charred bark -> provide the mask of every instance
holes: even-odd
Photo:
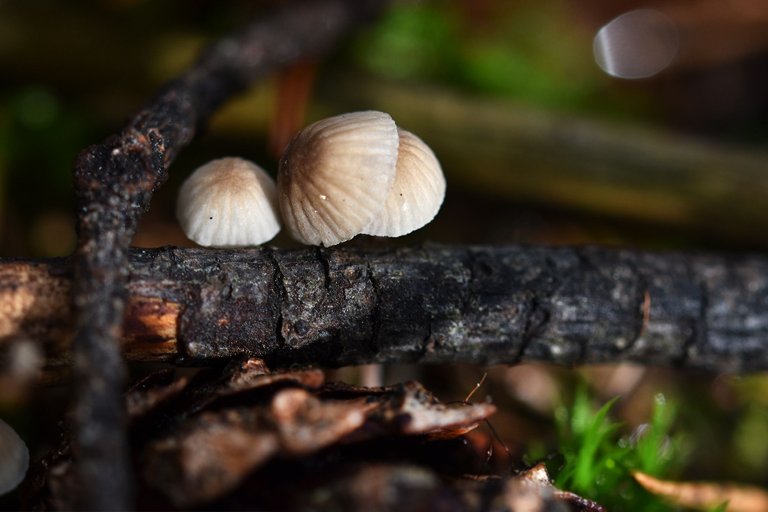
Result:
[[[345,247],[326,249],[279,250],[268,248],[241,250],[178,249],[132,250],[127,285],[129,297],[124,322],[123,349],[131,360],[174,360],[197,364],[238,356],[260,357],[275,365],[309,364],[332,366],[381,362],[468,362],[490,364],[544,361],[567,365],[627,361],[720,371],[744,372],[768,369],[768,257],[639,252],[601,248],[455,247],[434,246],[376,251]],[[70,281],[65,260],[34,264],[6,263],[0,266],[0,308],[17,312],[0,323],[0,337],[28,336],[44,341],[51,358],[67,361],[67,338],[71,328],[65,300]]]
[[[132,505],[127,468],[128,455],[123,428],[123,413],[119,397],[123,386],[124,370],[118,347],[126,293],[124,285],[128,260],[127,250],[141,214],[148,206],[152,192],[165,181],[169,165],[219,105],[255,80],[280,67],[307,56],[317,55],[338,40],[340,36],[382,7],[387,2],[375,0],[325,0],[292,4],[249,26],[239,34],[222,40],[210,47],[190,70],[164,88],[152,102],[135,116],[121,133],[87,149],[78,158],[73,170],[78,212],[78,247],[74,257],[73,302],[76,314],[74,348],[77,401],[75,413],[76,441],[83,498],[81,506],[90,509],[131,509]]]

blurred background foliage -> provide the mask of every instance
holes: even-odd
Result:
[[[279,149],[297,128],[317,118],[354,109],[382,109],[433,146],[449,180],[444,208],[430,227],[388,244],[427,241],[451,243],[609,244],[654,249],[766,250],[768,238],[768,3],[749,0],[657,0],[651,5],[673,19],[680,33],[680,50],[672,65],[651,79],[631,81],[609,77],[595,64],[591,42],[599,27],[629,9],[649,6],[636,0],[460,0],[452,1],[397,1],[385,17],[320,61],[304,63],[265,81],[224,107],[206,130],[173,164],[169,181],[156,195],[134,241],[137,246],[189,245],[174,220],[175,193],[183,177],[210,158],[236,154],[259,162],[274,175]],[[65,256],[75,245],[70,170],[77,151],[119,129],[161,84],[183,70],[205,43],[232,30],[279,1],[129,0],[88,0],[73,2],[2,0],[0,4],[0,255],[24,257]],[[764,376],[741,377],[679,374],[673,370],[625,366],[581,369],[578,373],[542,365],[492,369],[484,390],[501,408],[493,422],[514,455],[522,456],[533,443],[543,454],[557,453],[554,418],[557,402],[566,403],[577,379],[586,382],[596,404],[622,395],[609,413],[629,432],[651,419],[655,395],[662,393],[679,404],[675,428],[686,433],[690,453],[680,473],[690,478],[735,479],[768,484],[768,379]],[[417,376],[447,399],[464,397],[482,373],[478,368],[391,368],[385,370],[385,381]],[[45,436],[30,426],[51,400],[41,397],[19,423],[26,424],[32,438]],[[284,234],[274,244],[291,245]]]
[[[768,9],[747,0],[662,1],[652,4],[677,22],[682,44],[674,64],[651,79],[630,81],[608,77],[594,62],[591,41],[599,27],[618,14],[645,4],[635,1],[457,1],[399,1],[385,17],[322,61],[304,64],[305,71],[270,78],[223,108],[201,140],[184,152],[171,171],[170,183],[160,191],[136,240],[137,245],[185,244],[173,217],[174,194],[181,178],[208,158],[233,153],[254,159],[274,173],[280,144],[301,125],[322,116],[353,109],[376,108],[391,112],[399,123],[420,135],[437,150],[451,185],[444,209],[434,224],[405,241],[424,239],[462,243],[604,243],[660,248],[764,249],[768,246],[765,159],[768,130],[768,71]],[[161,84],[183,70],[206,42],[229,31],[278,1],[246,2],[103,0],[71,2],[0,2],[0,253],[24,256],[67,254],[74,245],[69,172],[76,152],[119,127]]]

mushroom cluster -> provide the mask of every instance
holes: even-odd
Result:
[[[395,237],[407,234],[425,225],[433,219],[442,203],[446,185],[439,162],[426,144],[414,135],[398,127],[388,114],[374,111],[365,111],[339,115],[316,122],[298,133],[289,144],[280,162],[278,177],[279,205],[283,219],[292,237],[305,244],[331,246],[350,239],[359,234]]]
[[[256,245],[269,240],[279,232],[278,208],[291,236],[299,242],[312,245],[333,246],[361,234],[394,237],[402,236],[422,227],[433,219],[443,201],[446,185],[439,162],[428,146],[415,135],[398,127],[388,114],[375,111],[365,111],[339,115],[319,121],[303,129],[292,139],[280,160],[276,191],[274,182],[259,166],[238,158],[225,158],[213,161],[196,170],[181,187],[176,214],[187,237],[201,245],[220,247]]]

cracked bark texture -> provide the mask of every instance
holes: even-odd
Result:
[[[130,360],[179,360],[193,365],[236,356],[260,357],[275,365],[309,364],[332,366],[381,362],[468,362],[487,364],[545,361],[566,365],[626,361],[741,373],[768,369],[768,257],[642,252],[602,248],[462,247],[428,246],[377,251],[346,246],[336,248],[219,250],[167,248],[131,251],[123,347]],[[28,335],[46,342],[51,357],[65,359],[68,314],[45,288],[64,294],[69,283],[64,260],[28,266],[25,286],[18,285],[19,263],[0,264],[0,306],[26,289],[28,295],[46,297],[36,310],[30,299],[0,326],[0,338]]]
[[[345,33],[380,10],[386,2],[377,0],[323,0],[293,3],[251,24],[240,33],[214,43],[187,72],[166,86],[120,133],[84,150],[75,162],[74,177],[77,206],[78,247],[73,258],[74,271],[73,302],[76,313],[74,351],[75,384],[77,399],[74,417],[83,509],[131,509],[132,503],[127,467],[128,459],[120,397],[125,374],[118,347],[126,293],[124,287],[128,259],[127,250],[141,214],[148,206],[152,192],[165,181],[168,167],[219,105],[257,79],[300,58],[317,55],[332,45]]]

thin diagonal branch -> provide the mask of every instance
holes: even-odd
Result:
[[[123,315],[128,258],[127,250],[141,213],[147,208],[152,192],[165,181],[168,167],[180,150],[190,142],[198,129],[220,104],[258,78],[297,59],[317,54],[328,48],[346,32],[379,10],[387,2],[372,0],[322,0],[292,4],[252,24],[239,34],[222,40],[213,45],[189,71],[171,83],[143,110],[137,114],[123,131],[86,150],[78,157],[74,171],[78,213],[78,247],[74,257],[73,300],[76,314],[74,351],[77,395],[75,416],[79,476],[83,495],[82,506],[89,509],[130,509],[132,504],[127,465],[128,459],[120,397],[124,373],[118,346]]]

